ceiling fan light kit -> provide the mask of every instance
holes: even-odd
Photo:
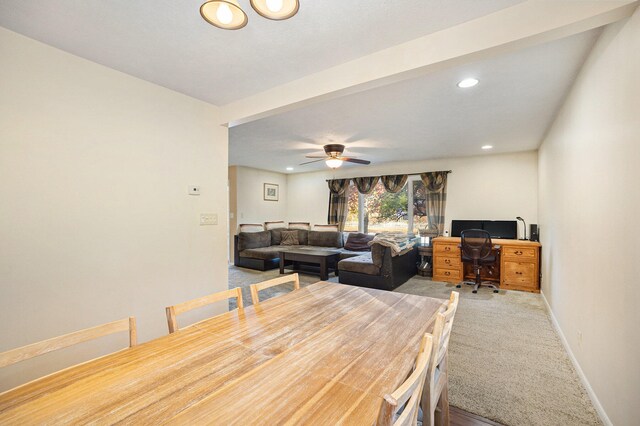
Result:
[[[307,155],[306,158],[320,158],[318,159],[302,163],[299,165],[304,165],[321,161],[324,161],[327,166],[334,169],[340,167],[345,162],[347,162],[368,165],[371,161],[348,157],[343,157],[342,154],[344,152],[345,146],[341,144],[328,144],[323,147],[326,154],[326,156]]]
[[[234,30],[240,29],[247,25],[248,21],[248,17],[239,4],[237,0],[209,0],[202,4],[200,8],[200,13],[204,20],[211,24],[221,29]],[[256,12],[265,18],[272,20],[285,20],[295,15],[299,9],[299,0],[251,0],[251,6]]]

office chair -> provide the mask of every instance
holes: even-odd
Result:
[[[493,246],[489,232],[478,229],[469,229],[461,232],[461,260],[463,263],[472,263],[475,276],[475,281],[463,281],[463,284],[474,285],[472,293],[477,293],[479,286],[485,286],[493,288],[494,293],[498,293],[499,288],[495,285],[487,281],[482,282],[481,277],[481,270],[484,265],[496,264],[497,260],[497,256],[493,250]],[[462,282],[455,287],[461,288]]]

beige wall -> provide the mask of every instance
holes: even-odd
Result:
[[[279,173],[245,167],[236,166],[236,173],[237,203],[237,211],[232,213],[235,214],[237,224],[250,223],[261,223],[268,221],[286,220],[287,210],[287,175]],[[263,195],[263,187],[264,183],[270,183],[279,185],[279,201],[265,201]],[[236,228],[231,228],[232,233],[236,232]]]
[[[606,29],[585,64],[567,100],[539,151],[539,210],[543,251],[543,290],[570,351],[587,381],[606,422],[621,426],[637,424],[640,414],[640,296],[638,261],[638,248],[640,197],[638,186],[640,177],[640,10],[631,17]]]
[[[141,342],[167,333],[164,306],[227,288],[226,245],[227,202],[227,129],[218,126],[218,108],[82,59],[0,28],[0,259],[0,351],[131,315],[137,316]],[[53,369],[126,344],[124,336],[97,345],[29,361],[0,371],[0,390]],[[199,213],[217,213],[219,226],[199,226]],[[201,185],[201,196],[187,196],[187,186]]]
[[[488,155],[471,157],[409,162],[400,162],[341,169],[320,172],[288,175],[288,220],[302,220],[314,223],[326,223],[329,193],[325,180],[335,178],[423,172],[441,170],[453,170],[448,179],[448,188],[446,212],[446,229],[450,229],[451,219],[515,220],[515,216],[521,216],[529,223],[537,223],[537,152],[526,152],[514,154]]]

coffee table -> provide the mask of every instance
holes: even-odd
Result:
[[[285,265],[286,261],[290,261],[293,263],[292,267],[295,271],[297,262],[308,264],[318,265],[320,269],[320,278],[324,281],[328,279],[328,274],[330,266],[334,270],[337,276],[338,271],[337,266],[339,259],[340,252],[336,251],[312,250],[293,249],[279,252],[280,264],[280,274],[284,274]]]

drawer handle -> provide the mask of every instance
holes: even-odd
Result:
[[[517,250],[513,253],[516,255],[522,255],[523,253],[522,251],[518,250]]]
[[[450,251],[451,249],[451,247],[447,246],[445,246],[444,249],[444,251]]]
[[[446,276],[450,276],[450,272],[447,271],[443,274]]]
[[[515,273],[518,275],[522,275],[524,273],[522,272],[516,271]]]
[[[449,259],[445,259],[444,264],[445,262],[448,266],[449,265],[451,264],[451,260]]]

